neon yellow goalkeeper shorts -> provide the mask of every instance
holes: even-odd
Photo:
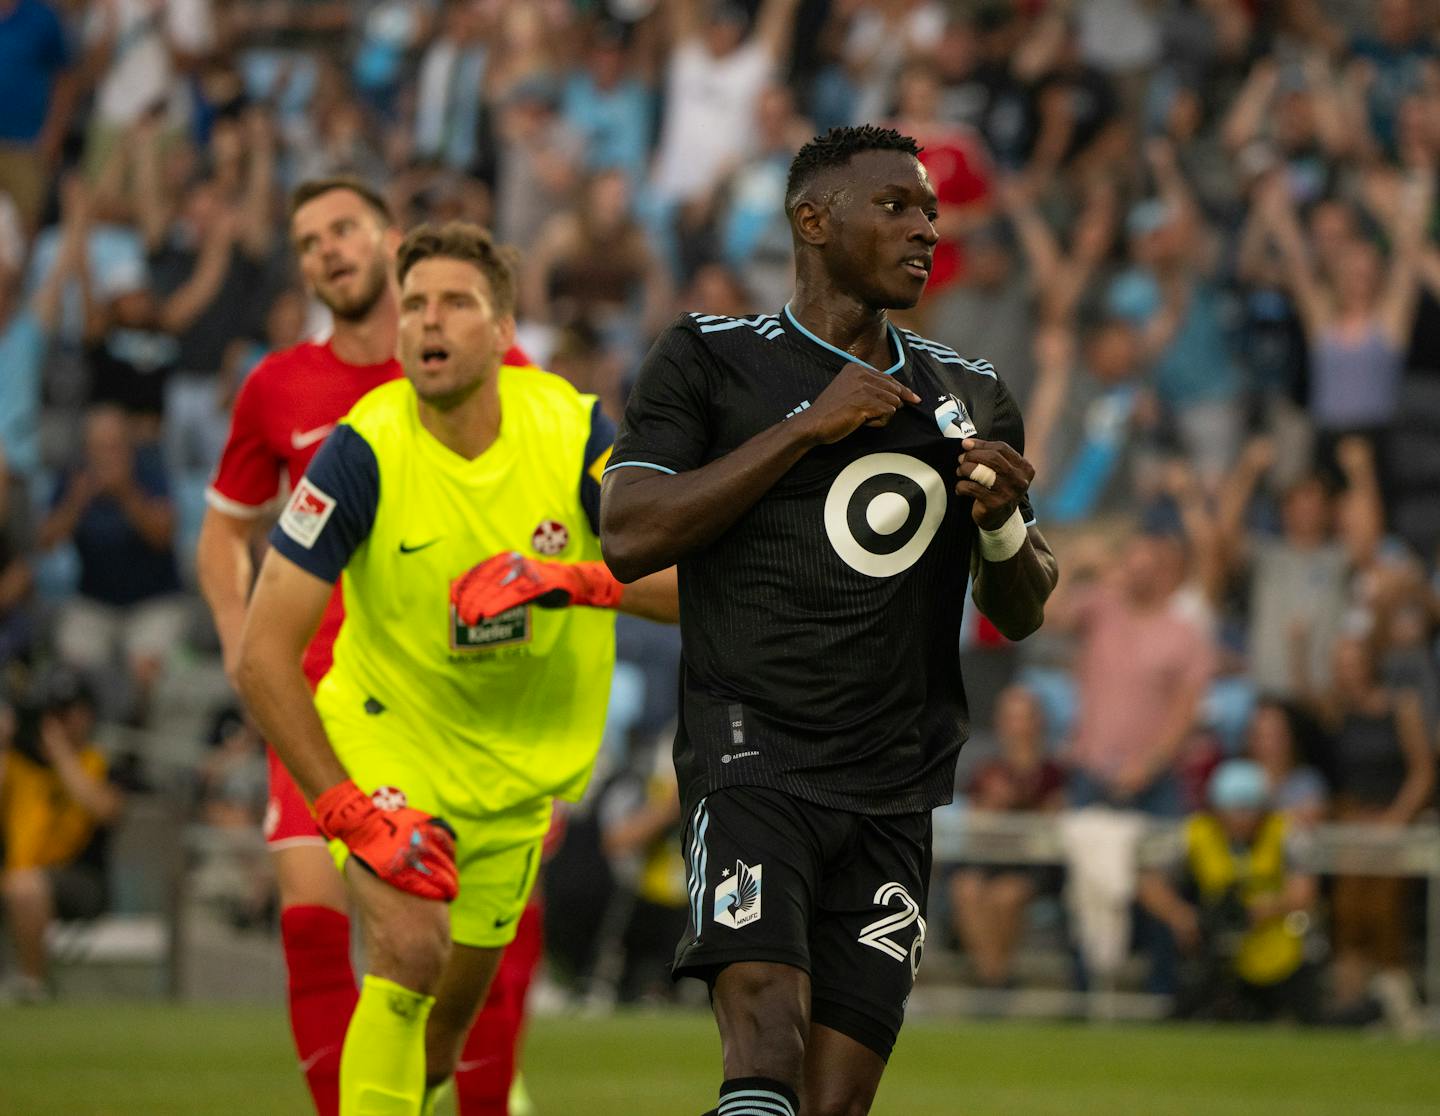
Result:
[[[355,782],[368,793],[391,787],[404,795],[403,804],[443,818],[455,830],[459,893],[451,905],[451,939],[457,944],[481,948],[502,947],[514,939],[518,922],[538,876],[544,837],[550,825],[552,799],[547,796],[499,813],[478,814],[456,795],[457,788],[439,787],[415,742],[388,728],[379,732],[377,722],[336,724],[327,719],[326,729],[336,753]],[[330,850],[343,874],[350,851],[341,841],[330,841]]]

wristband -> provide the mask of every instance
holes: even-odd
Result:
[[[1028,532],[1019,509],[1016,508],[1002,526],[994,530],[979,528],[979,554],[984,561],[995,563],[1006,561],[1015,555],[1028,539]]]

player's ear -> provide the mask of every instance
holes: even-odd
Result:
[[[823,245],[829,239],[830,215],[829,206],[806,198],[796,204],[791,214],[791,224],[796,236],[804,243],[816,246]]]
[[[516,332],[516,320],[514,314],[506,314],[497,319],[495,323],[496,335],[496,349],[502,356],[514,347]]]
[[[382,235],[382,243],[386,258],[393,262],[404,239],[404,234],[397,226],[389,226]]]

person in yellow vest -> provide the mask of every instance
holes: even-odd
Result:
[[[5,850],[0,886],[4,901],[4,919],[13,940],[17,970],[6,983],[2,998],[23,1004],[49,1000],[45,932],[53,918],[92,918],[103,912],[107,901],[104,858],[106,828],[119,819],[124,807],[124,795],[110,780],[105,758],[92,742],[95,719],[95,697],[81,677],[73,671],[59,668],[43,679],[30,699],[18,704],[11,727],[0,736],[0,844]]]
[[[1176,1015],[1209,1018],[1268,1019],[1287,1015],[1308,1023],[1318,1019],[1317,981],[1305,949],[1317,895],[1317,880],[1309,868],[1305,836],[1295,831],[1284,815],[1271,809],[1265,773],[1254,761],[1236,759],[1223,762],[1212,775],[1208,790],[1209,808],[1185,820],[1180,860],[1170,871],[1152,870],[1141,875],[1139,901],[1170,928],[1178,944],[1193,962],[1177,1003]]]

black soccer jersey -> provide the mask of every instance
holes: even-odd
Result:
[[[681,717],[674,753],[681,791],[688,802],[723,785],[766,785],[826,806],[872,814],[920,811],[951,801],[956,756],[968,732],[967,705],[959,670],[958,640],[973,541],[972,500],[953,493],[962,437],[1002,440],[1023,452],[1023,424],[1017,407],[990,365],[891,326],[892,367],[885,369],[921,396],[882,428],[862,427],[836,444],[813,448],[717,541],[679,561],[682,639]],[[666,329],[644,361],[607,470],[641,466],[672,474],[701,467],[808,407],[853,357],[803,328],[786,308],[781,314],[742,319],[688,314]]]

